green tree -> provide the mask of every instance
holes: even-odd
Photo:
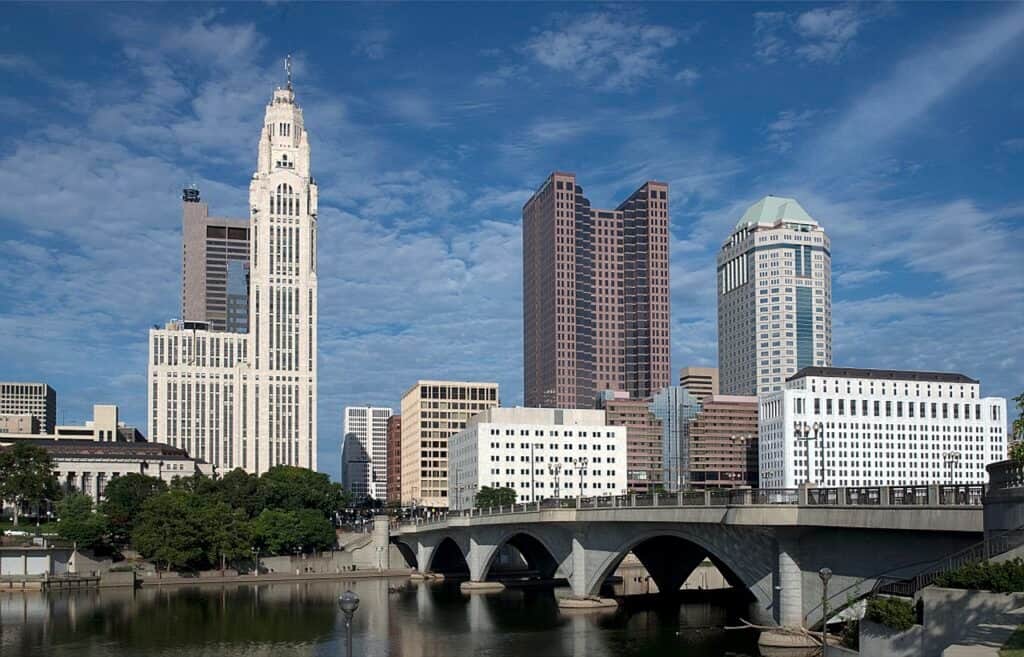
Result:
[[[502,506],[509,506],[515,504],[516,500],[516,493],[514,489],[506,487],[496,488],[485,486],[480,489],[476,494],[475,499],[475,506],[478,508],[486,508]]]
[[[217,495],[218,487],[217,481],[205,475],[199,473],[185,477],[176,477],[171,481],[170,489],[207,496]]]
[[[327,475],[303,468],[288,466],[275,466],[261,476],[258,483],[258,492],[262,509],[276,509],[290,511],[302,509],[316,509],[328,517],[332,517],[335,512],[345,507],[347,499],[344,489],[338,484],[331,483]]]
[[[0,449],[0,498],[9,502],[13,508],[13,522],[16,527],[22,508],[31,503],[37,506],[45,500],[55,500],[60,494],[50,455],[42,448],[18,442],[12,447]]]
[[[58,529],[58,535],[63,539],[74,542],[80,548],[92,549],[102,546],[108,530],[108,523],[105,514],[93,512],[93,501],[88,495],[76,492],[65,497],[57,506],[59,520]]]
[[[1012,428],[1012,435],[1015,441],[1024,441],[1024,391],[1021,394],[1013,398],[1018,411],[1018,417],[1013,421]]]
[[[318,511],[311,509],[304,509],[294,512],[299,535],[300,547],[305,551],[321,551],[333,547],[336,543],[336,532],[331,522]]]
[[[202,565],[207,552],[204,548],[204,528],[202,524],[200,499],[194,494],[179,490],[172,490],[152,497],[144,503],[136,525],[132,533],[132,544],[143,556],[154,561],[158,567],[163,564],[168,571],[172,568],[194,568]]]
[[[249,474],[240,468],[236,468],[217,480],[217,493],[220,499],[226,503],[233,509],[244,511],[247,518],[253,518],[262,510],[259,489],[259,477],[254,474]]]
[[[253,522],[253,535],[256,542],[266,553],[278,555],[287,554],[300,544],[300,537],[294,514],[290,512],[277,509],[264,509]]]
[[[251,528],[243,510],[233,508],[224,501],[214,500],[205,502],[200,511],[200,520],[204,536],[205,559],[211,563],[220,563],[221,570],[225,569],[228,562],[243,558],[248,555],[251,544]]]
[[[167,490],[166,483],[157,478],[135,473],[131,473],[112,479],[106,486],[104,494],[105,499],[100,508],[108,518],[112,544],[123,546],[129,542],[132,530],[137,522],[143,506],[148,499]]]

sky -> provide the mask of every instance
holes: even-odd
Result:
[[[983,394],[1010,397],[1024,391],[1024,58],[1024,3],[805,4],[792,4],[403,4],[5,5],[0,33],[0,380],[46,381],[57,390],[59,422],[88,420],[94,402],[120,405],[122,419],[145,430],[147,329],[180,315],[182,186],[197,184],[213,215],[244,217],[265,105],[284,79],[283,58],[293,54],[295,88],[312,145],[312,168],[319,185],[319,468],[337,478],[344,405],[391,405],[419,378],[498,381],[503,405],[522,404],[521,205],[552,170],[572,171],[596,207],[613,206],[649,178],[670,183],[672,367],[716,364],[715,254],[746,207],[767,194],[795,197],[832,237],[835,366],[958,371],[981,380]]]

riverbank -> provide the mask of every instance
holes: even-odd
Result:
[[[294,573],[274,572],[270,573],[196,577],[190,576],[182,576],[176,573],[162,574],[158,577],[154,575],[137,576],[138,585],[143,587],[188,586],[198,586],[216,584],[251,584],[302,581],[327,581],[406,577],[410,575],[410,569],[365,570],[345,571],[333,573]]]

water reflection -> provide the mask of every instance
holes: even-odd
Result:
[[[659,603],[655,600],[630,600],[622,609],[603,614],[570,615],[559,612],[554,591],[541,589],[514,589],[491,595],[462,595],[455,583],[408,583],[405,579],[314,582],[128,590],[117,589],[57,593],[0,594],[0,652],[4,655],[90,657],[155,657],[205,655],[231,657],[244,655],[336,657],[344,653],[343,624],[335,599],[347,588],[357,591],[362,601],[353,623],[355,653],[361,657],[450,657],[454,655],[589,657],[674,654],[689,657],[718,657],[729,652],[755,654],[752,636],[717,629],[743,611],[723,603]]]

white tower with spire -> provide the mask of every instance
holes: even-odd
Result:
[[[148,429],[150,440],[186,449],[192,456],[211,462],[222,474],[239,467],[258,475],[279,464],[317,469],[317,452],[317,187],[310,174],[310,150],[301,110],[295,103],[289,58],[286,62],[287,87],[276,89],[266,111],[258,147],[257,167],[250,184],[250,223],[249,334],[210,331],[205,323],[172,321],[164,328],[150,330]]]
[[[288,86],[276,89],[266,111],[258,149],[258,164],[250,184],[250,294],[250,332],[252,364],[249,382],[253,432],[249,441],[252,452],[252,471],[259,472],[280,464],[316,469],[317,427],[316,417],[317,399],[317,262],[316,245],[318,189],[310,173],[310,148],[301,110],[295,102],[289,59],[286,63]]]

